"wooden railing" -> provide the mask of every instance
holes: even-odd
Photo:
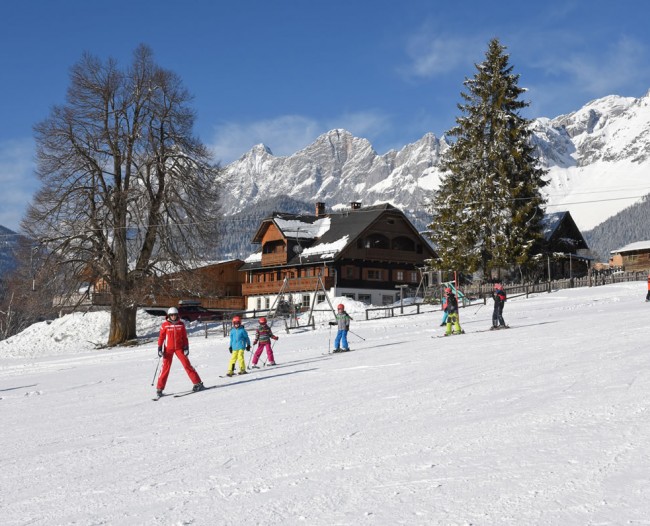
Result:
[[[279,292],[283,284],[283,281],[272,281],[270,282],[260,282],[246,283],[242,284],[242,294],[245,296],[261,294],[275,294]],[[315,291],[318,285],[318,277],[302,277],[300,278],[293,278],[288,280],[288,288],[285,292],[311,292]],[[322,278],[325,289],[331,289],[334,285],[334,277],[327,276]]]
[[[262,266],[271,266],[285,264],[287,263],[287,253],[267,253],[262,255],[261,262]]]

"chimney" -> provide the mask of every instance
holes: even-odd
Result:
[[[356,201],[350,203],[350,208],[353,210],[357,210],[361,208],[361,202],[356,202]]]
[[[323,202],[317,202],[315,206],[315,213],[316,217],[320,217],[325,215],[325,203]]]

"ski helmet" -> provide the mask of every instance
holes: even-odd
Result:
[[[176,315],[178,315],[178,309],[175,307],[170,307],[167,312],[167,316]]]
[[[337,309],[340,310],[344,310],[344,308],[345,308],[343,304],[338,304]]]
[[[265,317],[261,317],[259,320],[259,323],[264,324],[268,323],[267,322],[267,319]]]
[[[494,286],[495,289],[501,289],[502,287],[503,286],[499,283],[496,283]]]
[[[445,294],[450,294],[452,292],[451,288],[447,287],[449,288],[445,288]]]
[[[241,323],[241,319],[240,316],[234,316],[232,320],[232,323],[235,324],[239,324]]]

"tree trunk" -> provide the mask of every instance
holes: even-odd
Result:
[[[114,297],[111,307],[111,314],[110,329],[107,346],[115,346],[136,338],[136,321],[137,307],[123,307]]]

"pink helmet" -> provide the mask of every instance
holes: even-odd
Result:
[[[445,294],[450,294],[452,291],[452,289],[448,287],[446,288],[445,289]]]
[[[240,316],[234,316],[232,320],[232,321],[233,324],[237,323],[241,323],[241,319]]]
[[[343,304],[338,304],[337,309],[340,310],[344,310],[344,308],[345,308]]]
[[[259,323],[264,324],[268,323],[267,322],[267,319],[265,317],[261,317],[259,320]]]
[[[496,283],[494,286],[495,289],[502,289],[502,285],[500,283]]]

